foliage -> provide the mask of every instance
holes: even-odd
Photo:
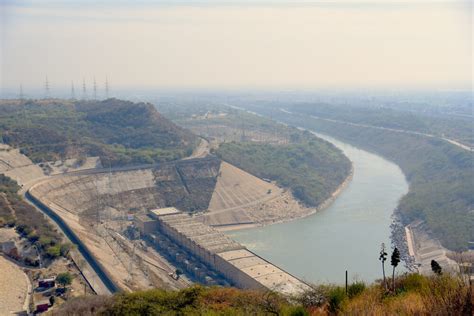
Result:
[[[460,315],[467,314],[471,307],[469,297],[469,286],[467,281],[457,276],[447,274],[440,277],[429,277],[416,274],[408,274],[396,278],[397,287],[402,291],[387,292],[378,282],[367,286],[361,282],[356,282],[349,287],[347,296],[343,287],[334,285],[321,285],[290,299],[284,297],[276,293],[229,288],[196,286],[178,291],[170,291],[158,289],[131,293],[122,293],[109,297],[100,297],[94,296],[74,299],[60,306],[52,315],[221,315],[326,315],[330,314],[353,315],[430,315],[434,313],[442,315]]]
[[[345,301],[346,303],[347,297],[345,291],[346,290],[342,287],[337,286],[331,289],[328,294],[329,311],[334,313],[337,312],[343,308]]]
[[[396,268],[400,262],[400,253],[397,247],[395,247],[392,253],[391,258],[391,264],[393,268],[392,273],[392,290],[395,290],[395,270]]]
[[[61,244],[62,237],[55,227],[53,227],[44,215],[35,208],[23,200],[17,193],[20,187],[15,181],[0,174],[0,226],[2,222],[11,226],[15,226],[16,231],[24,238],[26,238],[32,243],[36,243],[40,252],[44,255],[54,258],[67,255],[71,246],[70,244]]]
[[[56,281],[61,285],[64,287],[71,284],[73,279],[73,277],[69,272],[65,272],[63,273],[59,273],[56,278]]]
[[[352,298],[357,296],[364,292],[364,291],[366,288],[366,286],[364,282],[358,281],[349,285],[348,288],[347,294],[349,298]]]
[[[267,178],[275,181],[280,185],[291,189],[294,196],[308,206],[317,206],[330,196],[349,174],[351,168],[350,161],[329,143],[311,138],[307,135],[308,139],[301,142],[283,145],[260,144],[247,142],[241,143],[234,142],[222,144],[216,153],[222,159],[244,170],[261,178]]]
[[[0,174],[0,192],[1,192],[9,196],[15,196],[18,191],[19,191],[20,187],[15,181],[8,177],[2,174]]]
[[[35,162],[49,161],[70,158],[77,158],[81,161],[86,156],[100,156],[103,164],[109,165],[143,164],[177,159],[191,152],[197,140],[190,132],[178,127],[160,115],[151,104],[135,103],[113,99],[102,101],[79,101],[75,102],[63,100],[29,100],[19,104],[5,100],[0,103],[0,139],[13,147],[19,147],[23,153]]]

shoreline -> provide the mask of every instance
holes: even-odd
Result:
[[[299,213],[301,214],[286,217],[271,221],[266,221],[264,220],[260,222],[250,223],[239,223],[223,225],[219,225],[211,226],[216,229],[224,232],[229,231],[243,230],[248,229],[267,226],[275,224],[279,224],[305,218],[312,215],[324,210],[330,206],[351,182],[353,178],[354,172],[354,168],[351,160],[351,167],[350,171],[348,175],[340,185],[332,192],[330,196],[319,205],[311,208],[303,205],[290,193],[293,198],[298,204],[304,212]]]

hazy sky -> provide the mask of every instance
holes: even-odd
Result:
[[[112,87],[201,88],[292,88],[311,89],[344,87],[470,89],[472,77],[472,9],[469,1],[363,1],[304,1],[297,4],[293,1],[261,1],[257,4],[251,1],[174,1],[158,4],[147,1],[16,1],[0,0],[1,56],[0,83],[4,89],[17,89],[21,82],[25,89],[41,88],[47,75],[52,89],[69,86],[73,79],[78,91],[84,78],[90,86],[94,75],[100,85],[108,77]]]

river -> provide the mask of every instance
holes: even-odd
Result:
[[[345,270],[349,270],[349,280],[361,280],[369,282],[381,277],[381,265],[378,259],[381,242],[390,247],[390,227],[393,211],[396,207],[400,198],[408,192],[408,185],[399,167],[383,158],[325,135],[316,134],[320,137],[332,143],[343,151],[346,156],[352,161],[354,169],[353,179],[335,201],[328,208],[308,217],[290,222],[262,227],[228,232],[230,236],[271,262],[306,281],[316,283],[343,283],[345,278]]]

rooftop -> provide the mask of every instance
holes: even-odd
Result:
[[[155,217],[165,216],[168,215],[177,214],[181,213],[179,210],[173,207],[166,207],[168,208],[163,208],[150,210],[150,214]]]
[[[246,249],[240,249],[223,252],[218,254],[221,257],[226,260],[234,266],[256,280],[264,286],[270,289],[286,294],[295,294],[305,290],[309,289],[309,286],[296,278],[267,261]]]

